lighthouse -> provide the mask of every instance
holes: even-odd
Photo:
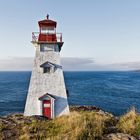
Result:
[[[32,35],[32,44],[34,45],[36,53],[35,54],[34,62],[30,81],[27,98],[26,101],[24,113],[25,116],[40,115],[52,119],[59,116],[69,114],[69,107],[67,99],[67,95],[63,73],[62,66],[60,62],[60,52],[64,42],[62,40],[62,33],[58,33],[56,32],[57,22],[49,19],[49,15],[47,15],[46,19],[42,20],[38,22],[39,28],[39,32],[33,32]]]

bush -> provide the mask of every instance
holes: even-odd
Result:
[[[118,130],[121,132],[136,136],[140,136],[140,115],[136,113],[135,108],[132,108],[131,110],[121,117],[120,117],[119,121],[117,125]]]
[[[134,133],[135,136],[140,136],[140,115],[137,115],[136,120]]]

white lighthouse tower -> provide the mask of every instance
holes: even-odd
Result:
[[[25,107],[24,115],[27,116],[37,115],[41,115],[45,116],[49,118],[52,118],[66,114],[69,114],[69,107],[67,99],[67,94],[64,80],[62,67],[60,63],[60,54],[61,48],[63,44],[62,37],[62,33],[56,33],[56,30],[57,22],[54,21],[49,19],[49,15],[48,14],[46,19],[38,22],[39,26],[39,33],[32,33],[32,42],[35,47],[36,52],[34,62],[29,88]]]

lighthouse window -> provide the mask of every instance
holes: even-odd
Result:
[[[41,34],[48,34],[52,33],[53,35],[55,32],[55,28],[53,27],[41,27]]]
[[[54,45],[56,46],[54,48],[55,52],[59,52],[59,48],[58,45]]]
[[[44,44],[41,44],[40,47],[40,51],[43,52],[50,51],[54,51],[54,45],[52,45],[46,44],[48,45]]]
[[[51,67],[44,67],[44,73],[50,73],[51,71]]]

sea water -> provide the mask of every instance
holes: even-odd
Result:
[[[69,92],[68,101],[70,105],[91,105],[99,107],[104,110],[112,113],[115,115],[121,115],[126,112],[132,107],[135,107],[138,112],[140,112],[140,72],[135,72],[129,71],[125,72],[64,72],[64,74],[66,86]],[[7,114],[20,112],[21,114],[24,110],[25,102],[28,90],[29,83],[31,74],[31,72],[0,72],[0,115],[7,115]]]

